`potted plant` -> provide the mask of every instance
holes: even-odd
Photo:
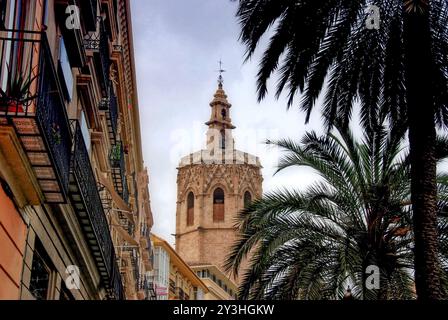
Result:
[[[0,88],[0,112],[15,113],[20,113],[24,112],[26,105],[38,95],[31,95],[31,87],[33,83],[37,76],[31,77],[26,77],[20,72],[13,72],[9,66],[7,66],[8,72],[8,76],[6,86],[6,88]]]
[[[60,127],[58,124],[54,123],[53,123],[51,127],[51,133],[53,137],[53,141],[54,141],[56,145],[60,145],[62,141],[61,130],[60,132]]]
[[[120,166],[121,154],[122,154],[121,149],[121,145],[119,144],[112,146],[110,157],[112,167],[118,167]]]

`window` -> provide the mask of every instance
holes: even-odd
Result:
[[[213,196],[213,221],[216,222],[220,222],[224,221],[224,204],[225,206],[224,199],[224,191],[220,188],[218,188],[214,191]]]
[[[225,120],[227,116],[227,113],[225,109],[222,109],[221,114],[223,119]]]
[[[187,226],[192,226],[194,223],[194,196],[193,192],[191,192],[188,194],[187,201]]]
[[[85,143],[87,149],[90,154],[91,146],[91,139],[89,130],[89,126],[87,122],[86,116],[85,116],[84,112],[81,112],[80,126],[81,130]]]
[[[64,80],[64,90],[66,98],[69,102],[72,100],[73,93],[73,89],[74,81],[70,63],[63,36],[60,37],[59,60],[59,69],[60,75]]]
[[[51,263],[43,247],[40,242],[36,240],[35,250],[33,254],[33,258],[32,263],[29,289],[31,294],[38,300],[50,300],[50,286],[52,282],[52,274]]]
[[[0,0],[0,30],[6,28],[6,0]]]
[[[221,137],[220,142],[220,147],[221,149],[225,149],[226,147],[226,137],[225,130],[221,130],[220,133]]]
[[[250,192],[248,191],[246,191],[244,195],[244,208],[246,208],[251,204],[252,200],[252,196]]]
[[[44,0],[42,4],[43,6],[43,19],[42,21],[44,25],[48,25],[49,12],[48,7],[48,0]]]
[[[60,298],[61,301],[68,301],[75,300],[71,292],[67,288],[65,284],[65,281],[62,281],[61,287]]]

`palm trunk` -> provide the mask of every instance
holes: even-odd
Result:
[[[438,256],[437,219],[437,207],[436,168],[435,146],[436,136],[434,113],[434,102],[431,83],[431,70],[433,66],[431,58],[431,45],[428,9],[423,13],[406,13],[404,20],[404,34],[406,46],[406,78],[410,149],[412,206],[413,210],[415,243],[415,270],[416,288],[418,300],[441,299]]]

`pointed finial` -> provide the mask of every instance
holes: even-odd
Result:
[[[218,69],[219,75],[218,80],[219,88],[222,88],[224,80],[223,81],[223,77],[222,74],[227,71],[223,69],[223,64],[222,60],[219,60],[219,71]]]

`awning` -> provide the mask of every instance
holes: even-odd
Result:
[[[97,171],[98,175],[99,181],[103,186],[107,188],[112,198],[112,199],[117,206],[120,211],[131,221],[134,222],[134,221],[131,208],[126,204],[119,194],[118,194],[105,175],[100,172]]]

